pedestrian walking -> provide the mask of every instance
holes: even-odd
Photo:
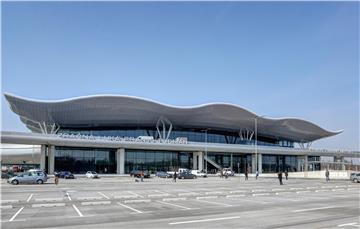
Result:
[[[177,174],[175,170],[173,177],[173,181],[176,182],[177,176]]]
[[[327,168],[325,173],[326,179],[326,181],[329,182],[330,180],[329,176],[330,174],[328,169]]]
[[[248,180],[248,172],[249,171],[245,170],[245,180]]]
[[[281,186],[282,184],[283,186],[282,177],[282,173],[280,170],[278,173],[278,178]]]
[[[144,176],[144,172],[142,170],[140,174],[141,182],[143,182]]]
[[[55,185],[58,185],[59,181],[59,173],[55,173]]]
[[[258,179],[259,173],[260,172],[256,171],[256,181]]]
[[[288,171],[286,169],[285,173],[285,177],[287,181],[288,179]]]
[[[220,170],[220,178],[223,178],[223,175],[224,171],[222,170]]]

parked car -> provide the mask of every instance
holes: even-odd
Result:
[[[360,173],[351,173],[350,178],[351,181],[354,182],[359,183],[360,181]]]
[[[221,171],[223,171],[223,175],[227,174],[229,176],[234,176],[235,173],[234,172],[231,168],[225,168]]]
[[[182,172],[178,174],[178,178],[181,179],[196,179],[197,177],[197,176],[187,171],[186,172]]]
[[[191,171],[189,169],[185,168],[180,168],[175,172],[178,174],[182,173],[183,172],[187,172],[191,173]],[[167,171],[168,174],[173,175],[174,175],[175,171]]]
[[[7,182],[12,184],[15,185],[22,183],[33,183],[42,184],[47,181],[47,176],[45,172],[40,171],[38,172],[27,172],[20,175],[15,176],[11,178],[9,178]]]
[[[14,176],[16,176],[16,174],[14,174],[14,173],[10,171],[11,172],[1,172],[1,178],[4,179],[8,179]]]
[[[89,178],[99,178],[98,174],[94,171],[87,171],[86,173],[86,177]]]
[[[206,178],[207,177],[207,173],[202,172],[199,170],[191,170],[191,173],[197,176],[198,177],[202,177]]]
[[[140,178],[141,176],[141,172],[143,172],[140,170],[132,170],[130,173],[130,175],[135,177]],[[150,178],[150,172],[148,171],[144,171],[143,170],[144,174],[144,178]]]
[[[158,172],[156,172],[155,176],[161,178],[171,178],[172,176],[173,175],[166,173],[168,172],[160,171]]]
[[[58,177],[60,178],[69,179],[75,179],[74,175],[72,173],[68,171],[61,171],[58,173]]]

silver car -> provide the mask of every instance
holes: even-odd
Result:
[[[353,182],[359,183],[360,181],[360,173],[351,173],[350,180]]]
[[[7,182],[12,184],[15,185],[22,183],[32,184],[36,183],[38,184],[42,184],[47,181],[47,174],[41,171],[32,171],[30,172],[26,172],[20,175],[19,175],[9,178]]]

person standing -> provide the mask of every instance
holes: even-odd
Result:
[[[256,171],[256,181],[258,179],[259,173],[260,172]]]
[[[278,173],[278,177],[280,185],[283,185],[282,178],[282,173],[280,170]]]
[[[328,169],[327,168],[325,173],[326,179],[326,181],[329,182],[330,180],[329,176],[330,174]]]
[[[58,185],[59,179],[59,173],[55,173],[55,185]]]
[[[285,177],[287,181],[288,179],[288,171],[286,169],[285,173]]]
[[[248,180],[248,172],[246,168],[245,173],[245,180]]]
[[[141,180],[141,182],[143,182],[144,176],[144,172],[142,170],[140,174]]]
[[[173,181],[176,182],[177,176],[177,174],[175,170],[173,177]]]

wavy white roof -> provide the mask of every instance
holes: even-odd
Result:
[[[7,93],[4,94],[10,105],[11,109],[20,116],[21,121],[25,123],[29,129],[35,132],[40,132],[38,126],[29,120],[50,123],[48,124],[56,123],[62,127],[73,128],[98,127],[125,127],[129,126],[144,127],[155,127],[156,123],[162,115],[171,121],[174,127],[205,129],[207,128],[225,131],[234,131],[238,132],[241,128],[247,128],[254,129],[254,118],[258,119],[258,134],[262,136],[266,136],[279,139],[286,139],[298,142],[307,142],[334,135],[340,133],[341,131],[334,132],[328,131],[311,122],[296,118],[285,118],[273,119],[260,117],[254,113],[236,105],[225,103],[213,103],[187,107],[173,106],[142,98],[130,96],[118,95],[99,95],[78,97],[69,99],[49,101],[25,98]]]

